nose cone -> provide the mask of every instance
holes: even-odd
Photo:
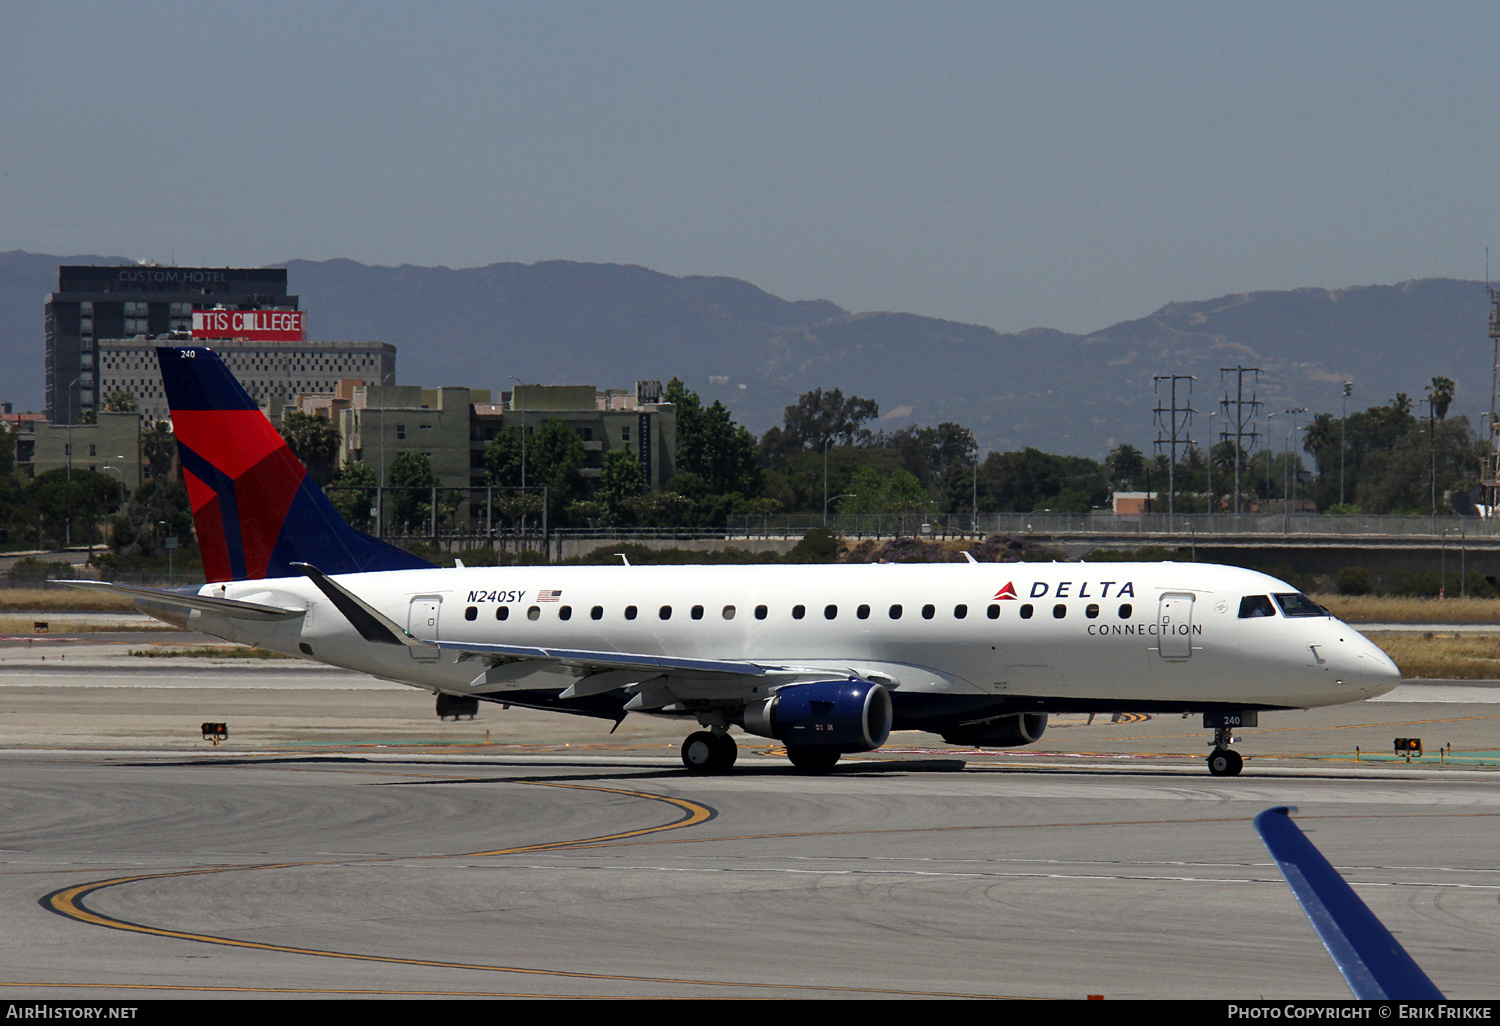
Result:
[[[1399,668],[1384,652],[1367,639],[1361,639],[1363,643],[1358,653],[1359,673],[1358,679],[1361,691],[1368,697],[1374,697],[1388,693],[1401,683],[1401,674]]]

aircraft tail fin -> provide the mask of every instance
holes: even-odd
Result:
[[[294,563],[311,563],[333,574],[423,568],[434,565],[352,527],[342,518],[250,396],[214,352],[206,346],[160,347],[157,353],[208,582],[301,576]]]

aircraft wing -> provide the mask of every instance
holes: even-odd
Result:
[[[783,671],[791,668],[741,661],[701,659],[591,650],[559,649],[482,643],[441,641],[436,644],[440,649],[478,656],[499,656],[511,659],[547,660],[566,666],[583,668],[640,670],[663,674],[675,672],[679,674],[759,677],[773,671]]]
[[[305,609],[294,609],[196,594],[95,581],[64,580],[55,582],[82,589],[125,595],[139,602],[185,613],[193,611],[211,613],[235,619],[263,621],[291,620],[304,616]]]
[[[1361,1000],[1445,1000],[1443,995],[1382,923],[1291,819],[1292,806],[1270,808],[1256,816],[1255,827],[1356,999]]]

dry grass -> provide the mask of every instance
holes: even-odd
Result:
[[[1373,632],[1366,635],[1396,663],[1405,678],[1485,680],[1500,679],[1500,637],[1491,633],[1433,632]]]
[[[131,649],[128,654],[135,657],[154,658],[185,658],[254,659],[289,659],[296,658],[264,649],[247,646],[197,646],[183,649]]]
[[[144,617],[137,623],[80,623],[51,620],[48,633],[67,634],[172,631],[179,631],[179,627]],[[0,635],[31,635],[38,634],[33,627],[37,621],[48,622],[49,613],[43,612],[36,616],[0,616]]]
[[[51,611],[127,611],[134,609],[132,600],[123,596],[56,585],[51,587],[28,588],[0,588],[0,611],[28,610]]]
[[[1313,595],[1313,600],[1326,607],[1336,616],[1349,623],[1374,622],[1431,623],[1481,623],[1500,622],[1500,599],[1455,598],[1437,599],[1379,596]]]

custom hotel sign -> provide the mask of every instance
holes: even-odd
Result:
[[[299,342],[304,340],[304,311],[204,309],[192,311],[192,338],[197,339],[244,339],[252,341]]]

